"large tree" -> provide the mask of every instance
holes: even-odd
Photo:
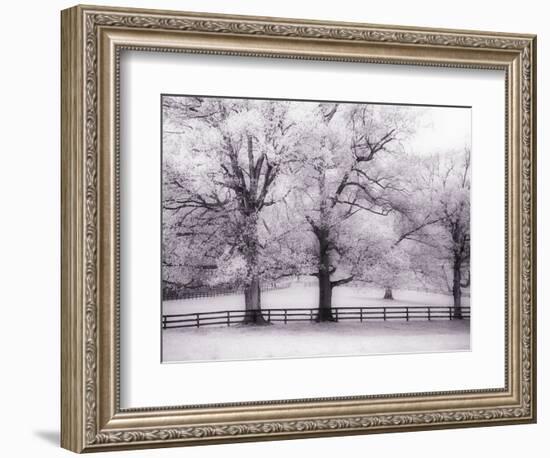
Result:
[[[400,221],[401,235],[397,242],[413,242],[410,246],[411,258],[415,260],[413,268],[433,285],[442,285],[453,294],[454,318],[462,318],[462,289],[470,286],[470,152],[467,148],[462,152],[450,152],[428,156],[420,160],[415,175],[417,179],[417,187],[409,204],[409,210]]]
[[[364,276],[372,257],[366,252],[372,252],[375,247],[367,240],[371,234],[365,233],[365,215],[378,218],[387,216],[399,207],[404,190],[401,186],[399,158],[401,141],[409,132],[409,126],[404,112],[398,107],[362,104],[354,105],[331,103],[321,103],[312,114],[308,132],[304,134],[300,147],[303,152],[304,162],[301,172],[303,183],[299,197],[301,205],[300,213],[304,215],[313,240],[316,264],[312,267],[319,283],[319,302],[318,321],[330,321],[334,319],[332,313],[332,293],[334,288],[351,282]]]
[[[452,291],[454,303],[454,318],[462,318],[461,304],[462,288],[470,287],[470,153],[467,149],[463,155],[447,159],[442,166],[444,172],[440,181],[439,209],[441,216],[441,226],[446,236],[446,240],[443,244],[449,255],[452,272]]]
[[[163,208],[166,215],[164,236],[166,261],[172,258],[180,259],[192,281],[195,277],[210,284],[227,283],[243,285],[247,323],[263,323],[260,282],[265,269],[262,257],[273,237],[273,230],[263,217],[268,208],[274,206],[288,195],[288,189],[277,184],[284,181],[284,175],[291,173],[292,164],[296,161],[294,148],[297,138],[294,134],[295,123],[289,113],[289,103],[254,100],[226,99],[191,97],[165,97],[163,101],[164,129],[164,163]]]

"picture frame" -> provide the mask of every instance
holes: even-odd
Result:
[[[251,441],[527,423],[536,422],[536,39],[534,35],[392,26],[89,6],[76,6],[61,13],[62,138],[61,147],[62,244],[61,335],[61,447],[77,452],[86,452]],[[499,191],[505,210],[502,255],[505,261],[503,272],[503,349],[502,374],[505,386],[470,389],[400,392],[359,395],[343,391],[336,396],[305,396],[285,399],[179,404],[125,408],[121,406],[121,365],[121,314],[120,303],[121,261],[120,200],[121,149],[121,53],[131,52],[288,59],[284,62],[313,61],[403,66],[407,68],[442,68],[504,72],[504,81],[504,171],[504,187]]]

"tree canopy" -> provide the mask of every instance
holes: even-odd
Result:
[[[261,283],[304,274],[317,278],[319,283],[319,320],[331,320],[332,288],[352,282],[369,282],[388,288],[419,281],[435,286],[443,284],[443,274],[453,277],[451,290],[460,307],[459,290],[469,283],[469,217],[470,171],[469,152],[446,151],[436,155],[424,155],[406,150],[407,141],[414,133],[417,112],[407,107],[386,105],[197,97],[164,96],[163,103],[163,278],[164,284],[187,289],[228,286],[243,288],[250,322],[261,321]]]

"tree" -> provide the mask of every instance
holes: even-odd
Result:
[[[462,318],[461,303],[462,289],[470,285],[470,150],[466,149],[461,153],[452,152],[425,157],[419,164],[418,187],[415,193],[416,198],[411,201],[411,206],[402,221],[400,242],[407,241],[413,242],[421,247],[416,250],[416,269],[426,278],[430,278],[432,283],[446,286],[453,296],[454,318]]]
[[[441,225],[447,237],[445,245],[451,259],[453,279],[452,284],[452,289],[454,304],[454,318],[462,318],[461,304],[462,288],[470,286],[470,151],[466,150],[458,160],[452,159],[444,165],[445,169],[441,182],[441,192],[439,200],[441,216]]]
[[[384,289],[384,294],[383,299],[388,300],[394,300],[393,292],[394,288],[411,283],[411,271],[409,253],[401,246],[396,244],[390,240],[383,240],[383,248],[379,250],[379,255],[369,275],[369,279],[375,284]]]
[[[371,259],[367,252],[372,251],[372,245],[360,245],[358,241],[366,239],[360,224],[356,224],[367,214],[378,217],[385,217],[398,208],[400,199],[398,195],[404,191],[400,184],[399,164],[396,158],[400,151],[400,141],[410,132],[406,115],[401,108],[376,105],[341,105],[334,103],[321,103],[312,115],[314,119],[307,124],[309,128],[300,145],[303,152],[304,162],[302,172],[303,181],[299,196],[301,206],[300,213],[305,215],[309,231],[314,237],[316,263],[311,274],[317,277],[319,282],[319,302],[318,321],[332,321],[332,289],[363,277]],[[360,252],[364,252],[362,257],[356,255]]]
[[[295,158],[294,148],[297,138],[293,133],[295,124],[289,113],[289,103],[269,101],[191,97],[164,97],[163,102],[163,115],[165,119],[164,142],[164,185],[163,208],[167,215],[165,223],[165,258],[174,257],[185,260],[187,275],[194,281],[215,283],[230,282],[244,286],[246,323],[262,324],[260,280],[263,272],[261,258],[270,241],[271,231],[263,216],[267,209],[284,200],[288,192],[276,185],[290,170]],[[208,264],[194,265],[190,260],[209,260]],[[216,276],[204,273],[215,269]]]

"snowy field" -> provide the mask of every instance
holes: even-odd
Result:
[[[258,327],[241,325],[223,328],[205,328],[169,329],[163,331],[163,361],[167,362],[288,358],[326,356],[369,355],[376,354],[465,351],[470,349],[469,321],[439,321],[344,323],[293,323]]]
[[[453,298],[449,295],[426,292],[393,290],[394,300],[383,300],[384,290],[377,288],[360,288],[341,286],[333,290],[333,307],[402,306],[453,306]],[[163,314],[201,313],[205,312],[231,310],[244,310],[244,294],[231,295],[193,299],[171,300],[163,302]],[[307,308],[318,307],[318,288],[314,286],[304,286],[295,282],[291,287],[283,289],[262,292],[262,309],[275,308]],[[470,306],[469,297],[463,295],[462,306]]]
[[[238,325],[227,327],[212,327],[168,329],[162,331],[163,361],[169,362],[255,359],[405,353],[467,351],[470,347],[470,332],[469,321],[458,320],[454,321],[384,321],[324,323],[303,323],[275,324],[261,327]],[[374,288],[340,287],[334,290],[333,306],[345,307],[364,306],[452,306],[452,296],[425,292],[394,290],[394,301],[383,300],[383,290]],[[206,298],[163,301],[163,314],[190,313],[244,309],[244,295],[232,295]],[[317,307],[317,288],[295,284],[290,288],[262,292],[262,309]],[[463,306],[470,306],[469,297],[463,297]]]

